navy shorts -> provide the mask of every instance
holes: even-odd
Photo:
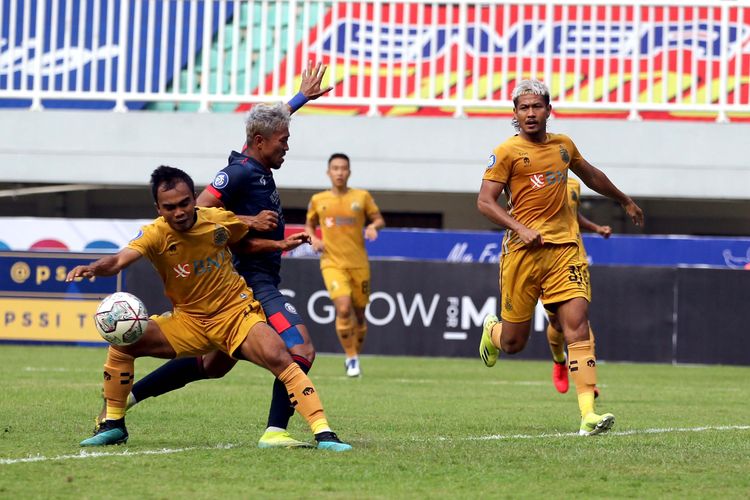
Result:
[[[296,308],[290,303],[288,298],[280,292],[275,284],[268,282],[256,282],[251,285],[255,299],[260,303],[265,314],[268,320],[268,324],[280,334],[291,327],[303,324],[302,319],[297,312]]]

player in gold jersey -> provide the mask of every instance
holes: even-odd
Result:
[[[584,159],[571,139],[565,135],[547,133],[546,127],[551,110],[549,89],[537,80],[524,80],[513,89],[514,123],[519,133],[499,145],[490,156],[477,201],[478,210],[491,221],[506,229],[500,263],[501,323],[495,315],[486,316],[479,350],[481,358],[488,367],[495,365],[500,349],[508,354],[517,353],[525,347],[530,333],[530,323],[536,303],[540,298],[545,307],[557,313],[569,352],[568,369],[576,386],[581,420],[579,431],[580,435],[595,435],[608,430],[615,423],[612,413],[599,414],[595,413],[594,390],[596,383],[596,362],[588,331],[588,285],[583,276],[581,259],[577,243],[576,215],[567,200],[567,179],[569,168],[591,189],[618,202],[636,225],[643,225],[643,212],[632,199],[620,191],[605,174]],[[508,210],[498,203],[498,197],[504,193],[508,202]]]
[[[164,282],[166,293],[174,307],[173,312],[151,318],[142,337],[131,345],[109,347],[104,369],[105,420],[93,437],[83,440],[80,446],[98,446],[125,443],[129,437],[124,423],[128,397],[133,383],[135,358],[146,356],[169,358],[200,355],[218,350],[236,359],[247,360],[267,369],[285,385],[292,405],[308,421],[320,449],[343,451],[351,449],[331,431],[316,390],[308,377],[293,360],[283,341],[266,322],[266,318],[252,291],[232,265],[230,247],[242,251],[264,250],[267,245],[281,245],[289,249],[310,240],[306,234],[300,233],[281,242],[247,239],[248,226],[233,213],[219,208],[197,208],[193,181],[184,171],[162,165],[151,174],[151,187],[159,217],[152,223],[143,227],[140,233],[116,255],[104,257],[91,264],[76,267],[67,274],[67,280],[114,275],[142,257],[149,259]]]
[[[350,160],[345,154],[335,153],[329,158],[327,172],[332,184],[331,189],[313,195],[309,203],[306,221],[306,232],[311,236],[313,248],[321,253],[320,264],[325,284],[336,310],[336,331],[346,356],[345,365],[347,375],[351,377],[361,376],[359,357],[367,331],[365,308],[369,302],[370,284],[370,270],[364,239],[375,240],[379,230],[385,226],[385,222],[370,193],[366,190],[349,188]],[[316,226],[321,227],[322,239],[315,237]]]
[[[611,227],[598,225],[581,214],[580,209],[580,182],[573,177],[569,176],[567,182],[568,202],[576,215],[576,222],[578,237],[577,241],[581,266],[581,272],[583,279],[588,285],[588,301],[591,302],[591,288],[588,267],[588,259],[581,235],[579,230],[584,229],[595,232],[604,238],[609,238],[612,233]],[[563,330],[555,313],[550,310],[546,310],[549,321],[546,333],[553,359],[553,366],[552,377],[555,388],[561,393],[566,393],[569,387],[569,383],[566,362]],[[589,323],[589,337],[591,344],[592,353],[595,353],[595,341],[593,331]],[[598,397],[599,390],[595,386],[594,391],[595,397]]]

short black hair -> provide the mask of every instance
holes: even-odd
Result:
[[[328,166],[334,159],[342,159],[346,160],[349,167],[351,163],[349,158],[346,154],[342,153],[333,153],[329,158],[328,162]]]
[[[180,169],[168,166],[161,165],[152,172],[150,181],[152,193],[155,202],[158,203],[157,193],[160,187],[163,186],[165,190],[172,189],[180,182],[185,182],[188,186],[191,192],[195,195],[194,183],[192,179],[187,173]]]

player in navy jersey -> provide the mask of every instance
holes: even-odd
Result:
[[[321,89],[321,82],[327,68],[319,63],[313,68],[311,62],[303,73],[300,91],[287,105],[280,103],[273,105],[258,104],[251,109],[246,120],[246,143],[242,153],[234,151],[229,155],[228,165],[217,173],[212,183],[198,196],[197,205],[207,207],[223,207],[242,217],[250,226],[250,237],[256,238],[255,254],[235,256],[235,267],[252,289],[255,297],[261,304],[269,323],[284,341],[294,360],[305,373],[309,372],[315,357],[315,351],[308,332],[295,308],[279,290],[281,253],[273,243],[284,239],[284,221],[280,199],[273,176],[273,170],[281,167],[288,148],[290,115],[310,99],[315,99],[333,88]],[[185,358],[172,360],[137,382],[128,399],[128,407],[147,398],[163,394],[197,380],[222,377],[232,369],[237,361],[221,352],[215,352],[196,358]],[[275,379],[267,429],[258,442],[261,448],[285,447],[310,447],[309,443],[294,439],[286,429],[294,410],[290,403],[286,388],[279,379]]]

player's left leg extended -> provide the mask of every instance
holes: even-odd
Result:
[[[614,417],[611,413],[599,414],[595,412],[594,402],[595,396],[594,391],[597,383],[596,360],[591,342],[589,338],[589,329],[587,313],[588,303],[585,298],[577,297],[563,303],[558,307],[558,315],[568,343],[568,363],[570,374],[576,386],[580,411],[582,420],[579,431],[580,435],[595,435],[608,431],[614,423]]]
[[[121,444],[126,443],[129,437],[125,424],[125,414],[127,410],[127,399],[133,385],[134,373],[134,361],[136,357],[147,355],[158,357],[174,357],[176,353],[165,337],[157,324],[151,319],[143,336],[134,344],[127,346],[109,347],[104,368],[103,394],[105,399],[105,413],[103,421],[96,428],[95,435],[80,442],[80,446],[97,446]]]
[[[270,325],[282,339],[294,361],[305,374],[309,373],[315,358],[315,350],[308,331],[295,308],[273,283],[256,283],[253,288],[255,297],[261,304]],[[277,378],[273,382],[272,396],[266,428],[258,443],[259,448],[286,448],[311,447],[309,443],[295,439],[290,434],[287,429],[290,420],[294,412],[294,407],[290,405],[287,389],[282,381]]]
[[[354,337],[354,346],[356,353],[356,357],[351,365],[348,365],[347,371],[347,375],[352,376],[360,376],[361,372],[359,356],[362,352],[368,329],[365,313],[369,302],[370,288],[370,272],[369,267],[348,270],[350,278],[351,292],[351,305],[355,320],[353,329]]]
[[[336,331],[345,354],[345,368],[347,376],[352,377],[358,377],[360,374],[359,366],[357,332],[358,323],[355,314],[351,296],[347,295],[334,297],[333,302],[336,312]]]
[[[329,425],[316,389],[312,382],[297,364],[293,362],[290,354],[278,335],[266,323],[256,322],[251,328],[248,334],[239,346],[234,350],[235,356],[239,356],[268,369],[284,384],[291,404],[303,417],[308,422],[318,444],[317,448],[335,451],[350,451],[351,446],[340,441]]]

